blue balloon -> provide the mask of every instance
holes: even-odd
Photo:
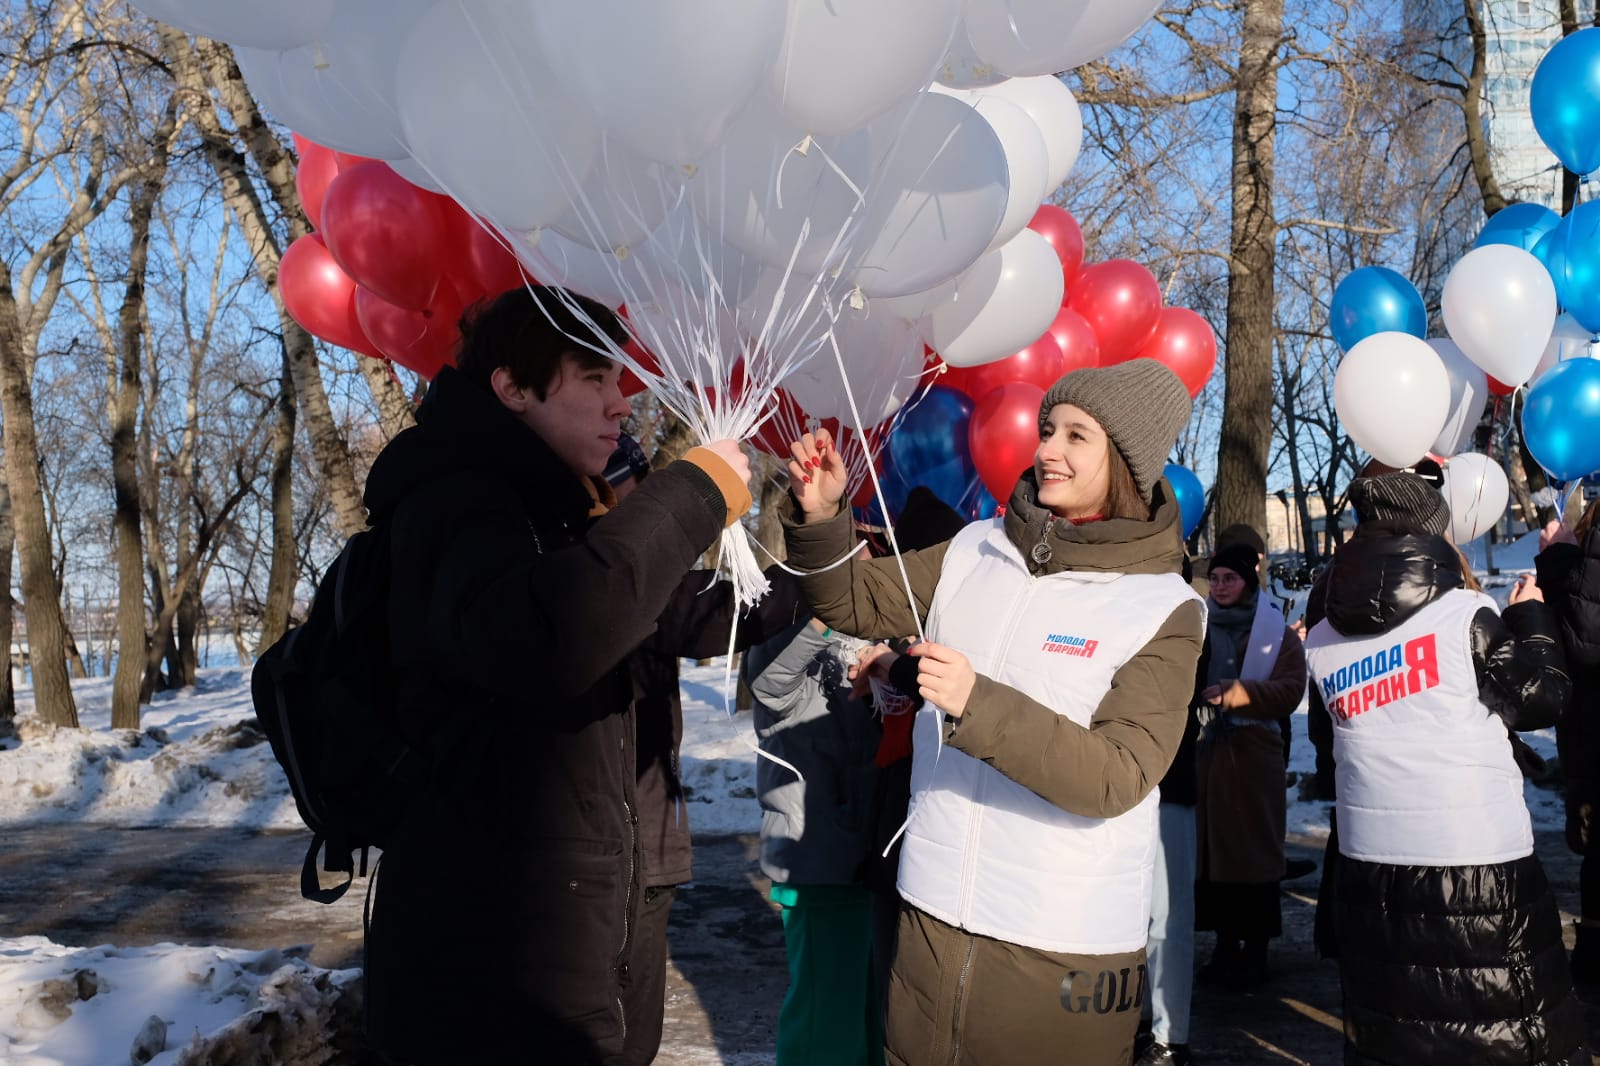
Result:
[[[1332,299],[1330,323],[1334,339],[1343,352],[1368,336],[1383,332],[1399,332],[1425,339],[1427,330],[1427,314],[1422,298],[1412,283],[1402,275],[1388,268],[1370,266],[1358,269],[1345,277],[1336,288]]]
[[[929,388],[922,399],[904,411],[889,436],[888,449],[896,467],[915,484],[917,472],[943,466],[953,462],[964,462],[976,473],[969,454],[968,429],[974,407],[973,400],[957,389],[936,385]]]
[[[1510,245],[1532,252],[1543,237],[1559,225],[1562,216],[1542,205],[1530,203],[1510,204],[1493,215],[1483,227],[1474,244],[1474,248],[1492,244]]]
[[[1204,513],[1205,501],[1205,491],[1198,477],[1183,465],[1169,463],[1164,468],[1163,475],[1171,485],[1180,508],[1183,526],[1183,538],[1187,540],[1199,525]]]
[[[1556,286],[1558,303],[1586,329],[1600,332],[1600,200],[1579,205],[1536,245],[1533,254],[1544,263]]]
[[[979,481],[976,497],[969,511],[971,517],[977,520],[986,520],[992,518],[998,513],[999,503]]]
[[[1573,359],[1559,363],[1544,374],[1528,392],[1522,418],[1524,440],[1535,459],[1558,481],[1567,481],[1582,478],[1600,469],[1600,359]]]
[[[1566,168],[1585,176],[1600,168],[1600,28],[1591,27],[1562,38],[1542,59],[1533,77],[1530,96],[1530,108],[1535,127],[1541,138]]]

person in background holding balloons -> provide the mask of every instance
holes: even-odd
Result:
[[[791,626],[807,615],[796,577],[775,565],[764,573],[772,587],[757,605],[741,613],[729,582],[717,582],[711,572],[699,568],[688,572],[658,617],[656,631],[627,658],[634,687],[636,806],[641,854],[641,902],[625,976],[623,1004],[628,1021],[625,1053],[620,1066],[642,1066],[656,1058],[663,1031],[668,949],[668,928],[677,886],[692,881],[692,836],[678,765],[683,728],[679,666],[681,659],[703,659],[729,654],[730,638],[734,652],[743,652]],[[651,464],[637,441],[624,433],[603,474],[620,504],[639,489],[651,472]]]
[[[393,571],[388,597],[395,726],[436,759],[383,857],[366,945],[365,988],[369,1042],[391,1063],[620,1063],[628,1033],[623,1000],[640,903],[633,685],[626,664],[707,547],[750,506],[748,463],[737,442],[718,441],[659,471],[619,506],[602,477],[630,408],[617,387],[620,367],[591,347],[624,339],[621,323],[599,303],[537,286],[506,292],[468,319],[457,364],[435,377],[414,427],[396,436],[375,461],[365,493],[374,520],[390,523]]]
[[[1207,639],[1195,679],[1193,702],[1201,726],[1196,749],[1196,928],[1216,931],[1215,954],[1201,975],[1234,988],[1253,988],[1267,980],[1267,943],[1282,933],[1279,884],[1285,873],[1284,841],[1286,812],[1284,745],[1280,721],[1295,710],[1305,692],[1306,668],[1302,643],[1285,623],[1280,609],[1260,590],[1258,553],[1251,545],[1236,540],[1210,558]]]
[[[1155,790],[1181,741],[1189,689],[1203,638],[1203,606],[1184,578],[1179,508],[1160,471],[1192,409],[1188,390],[1172,371],[1151,359],[1066,374],[1043,397],[1032,469],[1021,473],[1003,519],[974,523],[948,542],[902,556],[910,597],[896,559],[861,561],[822,571],[852,553],[845,466],[826,433],[794,442],[789,470],[800,521],[785,521],[791,563],[812,573],[802,583],[824,624],[871,640],[913,632],[926,614],[928,639],[910,648],[924,705],[915,727],[912,805],[898,875],[904,905],[889,997],[886,1059],[893,1064],[958,1063],[1123,1066],[1130,1060],[1142,1002],[1157,817]],[[894,673],[892,657],[881,656],[872,667]]]
[[[1359,521],[1353,538],[1338,549],[1328,571],[1324,619],[1311,628],[1307,660],[1332,716],[1336,759],[1338,859],[1333,905],[1344,1007],[1347,1064],[1472,1063],[1476,1066],[1584,1062],[1585,1023],[1571,991],[1556,902],[1534,849],[1531,824],[1507,731],[1549,727],[1562,717],[1571,692],[1555,619],[1533,581],[1518,584],[1504,613],[1475,587],[1458,551],[1447,538],[1450,508],[1438,490],[1413,473],[1401,471],[1356,479],[1349,493]]]
[[[1579,878],[1580,917],[1571,962],[1574,979],[1583,984],[1600,984],[1600,839],[1600,716],[1600,498],[1595,499],[1570,531],[1558,521],[1550,523],[1540,535],[1541,551],[1536,560],[1539,587],[1560,620],[1565,648],[1574,677],[1574,706],[1556,726],[1559,757],[1565,781],[1567,844],[1581,859]]]

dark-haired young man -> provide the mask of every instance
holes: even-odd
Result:
[[[375,1052],[392,1063],[621,1063],[628,1024],[624,996],[640,899],[633,687],[627,664],[706,547],[750,505],[747,461],[735,442],[719,441],[660,471],[620,506],[602,477],[629,409],[591,322],[617,340],[622,326],[604,306],[546,288],[512,290],[468,317],[458,362],[434,379],[415,428],[398,435],[378,458],[367,483],[366,501],[375,521],[392,523],[391,656],[399,725],[431,759],[434,773],[412,801],[378,875],[366,960],[367,1029]]]

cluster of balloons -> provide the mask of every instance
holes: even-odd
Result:
[[[635,0],[276,0],[138,0],[138,7],[183,29],[230,42],[251,87],[273,116],[335,154],[316,240],[286,260],[286,273],[309,279],[293,308],[316,332],[358,349],[433,367],[448,353],[449,330],[436,326],[472,296],[447,245],[460,245],[464,219],[482,220],[531,275],[627,309],[632,330],[654,359],[617,352],[651,388],[708,434],[749,433],[773,407],[772,391],[783,381],[811,414],[867,431],[895,412],[917,384],[926,332],[953,363],[970,366],[1007,357],[1042,336],[1062,305],[1062,273],[1045,237],[1026,227],[1038,204],[1066,179],[1082,140],[1077,103],[1055,73],[1107,53],[1150,18],[1156,0],[677,0],[669,4]],[[841,368],[857,395],[841,404],[836,379]],[[922,304],[917,314],[884,307],[900,299]]]
[[[871,415],[889,418],[873,428],[888,444],[875,456],[890,516],[898,512],[911,488],[923,484],[961,512],[981,518],[1009,496],[1019,474],[1029,467],[1038,441],[1038,410],[1045,391],[1066,372],[1144,357],[1157,359],[1172,368],[1196,396],[1214,371],[1218,344],[1210,323],[1191,310],[1163,306],[1159,284],[1145,267],[1122,259],[1084,267],[1084,243],[1079,225],[1067,210],[1047,204],[1037,209],[1025,232],[1037,236],[1050,255],[1049,265],[1038,265],[1031,280],[1050,275],[1051,318],[1038,336],[1012,332],[1007,341],[1021,346],[1000,358],[968,362],[958,341],[957,351],[932,347],[895,348],[890,361],[902,366],[897,379],[910,393],[923,381],[931,382],[918,399],[899,413],[873,406]],[[786,378],[776,394],[778,413],[757,436],[757,442],[775,455],[788,455],[783,430],[804,426],[809,418],[838,420],[839,380],[826,366]],[[928,319],[903,323],[886,315],[889,336],[927,336]],[[871,373],[865,368],[851,375],[853,387],[871,386]]]
[[[1543,207],[1522,204],[1498,213],[1446,279],[1441,312],[1449,337],[1427,339],[1427,316],[1421,296],[1404,276],[1382,267],[1363,267],[1341,280],[1332,300],[1332,334],[1344,353],[1335,378],[1335,404],[1341,421],[1356,443],[1386,465],[1406,467],[1429,455],[1445,460],[1446,492],[1451,501],[1458,543],[1483,534],[1504,511],[1509,495],[1503,470],[1470,448],[1490,397],[1530,384],[1523,410],[1523,435],[1531,453],[1557,481],[1580,478],[1600,468],[1600,360],[1593,359],[1593,332],[1569,312],[1559,315],[1559,288],[1541,258],[1531,250],[1561,231]]]
[[[294,139],[299,158],[295,181],[303,207],[316,232],[297,239],[283,254],[278,282],[288,311],[302,326],[328,342],[368,355],[391,360],[429,379],[454,356],[460,318],[466,306],[523,283],[526,275],[516,257],[449,198],[415,187],[382,162],[333,151],[297,134]]]

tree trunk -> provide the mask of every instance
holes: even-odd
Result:
[[[277,283],[282,250],[247,167],[212,108],[211,84],[197,59],[195,47],[206,52],[217,92],[225,100],[242,134],[252,142],[253,155],[263,133],[271,135],[225,46],[202,40],[192,42],[179,31],[162,28],[163,48],[179,86],[197,101],[191,116],[201,136],[206,157],[221,181],[223,199],[247,241],[258,273],[278,311],[295,387],[315,462],[327,484],[336,522],[343,535],[352,535],[366,526],[366,516],[348,449],[335,423],[320,372],[312,337],[288,315]],[[291,161],[280,145],[264,167],[273,196],[289,219],[292,237],[309,231],[294,191]]]
[[[287,629],[292,610],[297,571],[293,500],[293,454],[295,427],[297,415],[291,368],[285,351],[277,401],[273,443],[274,455],[271,475],[272,547],[267,597],[263,612],[261,635],[256,654],[263,652],[280,638]]]
[[[9,723],[15,718],[15,689],[11,667],[10,651],[14,637],[14,602],[10,594],[15,543],[14,526],[9,490],[3,478],[0,478],[0,647],[7,652],[7,660],[0,684],[0,723]]]
[[[389,362],[363,357],[357,360],[357,365],[371,392],[378,409],[380,424],[385,441],[391,439],[404,429],[416,424],[415,408]]]
[[[1462,0],[1472,48],[1472,61],[1462,102],[1469,155],[1474,178],[1478,186],[1486,217],[1491,217],[1508,204],[1493,172],[1490,144],[1482,110],[1482,101],[1487,74],[1487,30],[1484,23],[1482,0]]]
[[[1275,246],[1277,230],[1273,198],[1277,93],[1277,53],[1283,31],[1284,0],[1242,0],[1243,20],[1233,126],[1231,268],[1228,289],[1224,411],[1219,441],[1216,521],[1219,528],[1242,522],[1263,530],[1266,517],[1266,481],[1272,431],[1275,312]]]
[[[184,687],[194,686],[197,678],[198,660],[197,636],[200,617],[199,591],[202,581],[191,581],[182,595],[175,621],[177,628],[176,658],[180,685]]]
[[[128,278],[118,318],[120,365],[111,402],[111,457],[118,584],[117,633],[117,666],[113,678],[112,728],[137,730],[140,726],[140,699],[143,677],[142,652],[145,646],[145,597],[137,432],[140,401],[145,281],[149,256],[149,239],[154,209],[165,182],[168,137],[159,137],[149,171],[134,189],[129,208],[129,245]],[[169,99],[167,131],[176,121],[176,96]]]
[[[50,534],[46,517],[30,382],[9,265],[0,258],[0,428],[3,432],[5,477],[13,500],[16,538],[28,632],[32,676],[37,714],[44,720],[59,726],[77,728],[79,721],[67,669],[60,593],[53,570]]]

